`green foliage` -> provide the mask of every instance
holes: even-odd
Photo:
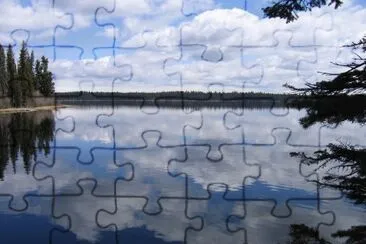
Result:
[[[319,169],[324,168],[328,169],[325,175],[318,181],[316,181],[320,186],[338,189],[345,193],[349,199],[354,200],[355,204],[366,204],[366,149],[358,146],[342,144],[338,145],[334,144],[329,144],[326,149],[316,151],[313,156],[308,156],[302,152],[294,152],[290,154],[293,157],[298,157],[303,164],[310,165],[317,165]]]
[[[25,42],[22,43],[22,49],[21,47],[18,63],[18,79],[20,79],[22,91],[21,89],[22,97],[22,104],[24,107],[27,103],[28,98],[32,96],[33,94],[34,87],[33,86],[33,63],[31,63],[31,57],[28,52]]]
[[[5,96],[7,94],[8,84],[7,85],[8,76],[6,66],[6,60],[5,51],[2,45],[0,45],[0,92],[1,96]]]
[[[299,120],[304,129],[316,123],[328,124],[337,126],[346,120],[355,123],[365,124],[366,98],[365,94],[366,88],[366,35],[360,41],[344,46],[351,48],[355,56],[352,62],[345,64],[335,64],[348,69],[346,71],[338,74],[322,73],[328,75],[335,77],[330,80],[325,80],[314,83],[306,83],[304,88],[298,88],[285,83],[285,86],[300,95],[310,95],[312,98],[301,99],[295,104],[307,110],[307,116]],[[349,199],[353,200],[357,204],[366,205],[366,148],[358,145],[350,145],[342,143],[338,145],[334,144],[328,144],[326,149],[317,151],[310,156],[303,152],[294,152],[290,153],[291,156],[300,159],[301,164],[316,166],[314,174],[319,170],[326,170],[319,179],[314,181],[318,187],[332,188],[341,191]],[[266,16],[283,18],[290,22],[298,18],[296,12],[301,11],[308,11],[315,7],[320,7],[326,4],[330,5],[334,3],[336,9],[342,4],[343,0],[280,0],[271,6],[263,9]],[[354,226],[347,230],[340,230],[332,234],[333,237],[343,238],[344,243],[365,243],[366,239],[366,225]],[[295,242],[303,237],[320,236],[316,231],[304,225],[297,225],[292,228],[289,235],[294,237],[295,243],[319,243],[307,238],[303,242]]]
[[[35,61],[34,52],[32,51],[30,56],[28,60],[28,69],[30,74],[31,80],[31,85],[34,91],[35,90],[36,90],[35,73],[35,69],[34,64],[35,66]]]
[[[348,70],[342,73],[336,74],[322,73],[328,75],[335,76],[335,78],[331,80],[320,81],[313,84],[309,83],[306,83],[304,88],[297,88],[289,84],[285,84],[284,86],[294,91],[299,92],[306,95],[319,96],[341,95],[352,94],[363,94],[366,90],[366,56],[361,56],[355,53],[358,49],[364,54],[366,54],[366,36],[358,42],[353,44],[345,46],[352,48],[356,56],[351,63],[345,64],[335,64],[337,65],[348,68]]]
[[[8,89],[9,94],[8,94],[11,100],[13,106],[17,107],[21,106],[22,98],[21,85],[19,81],[17,79],[17,69],[14,57],[14,55],[11,44],[8,46],[7,57],[7,69],[9,78],[8,79],[8,85],[9,91]]]
[[[366,57],[358,54],[355,50],[360,50],[364,55],[366,52],[366,36],[359,41],[350,45],[346,45],[345,47],[351,47],[354,51],[355,57],[352,63],[344,64],[335,64],[349,69],[345,72],[337,74],[322,73],[327,75],[334,76],[334,78],[330,80],[325,80],[314,83],[306,83],[304,88],[298,88],[286,83],[284,86],[294,91],[305,95],[318,96],[322,96],[346,94],[364,93],[366,89]],[[289,22],[293,21],[298,18],[297,12],[304,11],[311,11],[312,8],[317,7],[321,7],[327,4],[330,5],[334,5],[336,9],[343,4],[343,0],[280,0],[275,2],[270,6],[263,9],[265,16],[270,17],[268,18],[279,17],[285,19]]]
[[[24,41],[19,54],[18,65],[16,65],[13,49],[11,45],[8,46],[6,57],[2,46],[0,44],[0,94],[7,94],[11,101],[12,105],[16,107],[25,106],[28,104],[30,98],[33,97],[35,91],[39,91],[42,95],[47,96],[53,95],[55,90],[53,80],[52,82],[53,75],[48,69],[48,59],[42,56],[41,60],[35,60],[34,52],[32,51],[30,55]]]
[[[9,76],[8,78],[9,80],[10,81],[15,79],[17,75],[16,62],[15,64],[14,53],[11,45],[8,46],[7,55],[7,69]]]
[[[40,63],[37,59],[36,66],[36,71],[37,83],[39,86],[39,90],[41,94],[47,97],[53,95],[55,91],[54,87],[54,83],[52,80],[52,73],[48,71],[48,59],[43,56],[41,57],[41,61]]]
[[[40,82],[42,75],[41,64],[39,60],[36,60],[35,64],[34,73],[35,73],[34,75],[35,79],[33,80],[35,80],[34,85],[35,83],[35,88],[36,90],[40,90]]]
[[[319,8],[327,4],[330,5],[334,4],[336,9],[343,4],[343,0],[282,0],[275,2],[270,6],[262,9],[266,17],[273,18],[277,17],[281,18],[286,19],[287,23],[294,21],[298,18],[297,12],[306,11],[311,11],[312,8],[317,7]]]

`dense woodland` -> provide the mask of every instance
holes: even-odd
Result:
[[[0,45],[0,96],[9,98],[13,107],[27,106],[33,97],[48,97],[54,94],[55,90],[52,74],[48,69],[48,59],[43,56],[35,61],[34,52],[29,53],[29,52],[24,41],[19,54],[18,61],[16,65],[15,55],[12,47],[10,43],[5,54],[5,48]]]

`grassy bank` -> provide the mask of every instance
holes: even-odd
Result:
[[[32,107],[8,108],[0,109],[0,114],[18,113],[31,112],[46,110],[56,110],[54,109],[69,107],[69,105],[50,105],[48,106],[40,106]]]

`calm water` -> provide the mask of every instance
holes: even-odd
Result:
[[[321,167],[310,165],[290,156],[290,152],[305,152],[310,155],[330,143],[345,142],[352,145],[365,146],[366,129],[360,125],[345,122],[336,128],[317,124],[307,129],[302,128],[298,120],[306,114],[305,110],[267,109],[256,110],[204,109],[196,111],[173,109],[142,109],[131,107],[75,107],[49,111],[22,114],[0,115],[0,201],[1,243],[183,243],[270,243],[286,243],[300,237],[289,234],[295,225],[307,225],[297,234],[312,237],[310,228],[317,229],[320,237],[333,243],[343,243],[345,239],[332,237],[332,233],[353,227],[366,225],[366,209],[364,204],[356,204],[338,190],[315,183],[331,171],[332,164]]]

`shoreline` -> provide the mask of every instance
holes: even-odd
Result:
[[[61,105],[52,105],[44,106],[28,107],[12,108],[8,108],[0,109],[0,115],[3,114],[20,113],[31,112],[47,110],[54,110],[60,108],[66,108],[71,106],[69,105],[65,105],[59,104]]]

